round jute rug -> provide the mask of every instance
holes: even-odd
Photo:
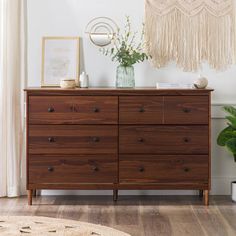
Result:
[[[53,218],[42,217],[28,216],[0,216],[0,235],[3,236],[130,236],[130,235],[120,231],[111,228],[98,225],[69,220]]]

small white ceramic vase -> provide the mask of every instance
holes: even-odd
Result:
[[[235,181],[231,183],[231,193],[232,201],[235,202],[236,202],[236,181]]]
[[[199,77],[195,82],[194,80],[194,84],[193,84],[195,88],[200,89],[205,89],[208,85],[208,80],[204,77],[201,75],[199,75]]]
[[[81,73],[79,83],[81,88],[88,88],[89,86],[89,79],[88,75],[84,72],[82,72],[82,75]]]
[[[60,87],[64,89],[74,89],[76,87],[76,83],[75,80],[71,79],[62,79],[60,83]]]

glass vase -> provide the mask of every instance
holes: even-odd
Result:
[[[131,66],[126,67],[121,65],[117,67],[116,78],[116,87],[119,88],[134,88],[135,86],[135,81],[134,68],[135,67]]]

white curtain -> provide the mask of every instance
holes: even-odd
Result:
[[[24,97],[23,88],[25,87],[26,75],[26,24],[26,4],[25,0],[0,0],[0,197],[6,196],[11,197],[20,196],[21,170],[21,165],[24,160]]]

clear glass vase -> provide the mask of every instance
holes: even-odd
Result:
[[[120,65],[120,66],[117,67],[116,78],[116,87],[119,88],[134,88],[135,86],[135,82],[134,67],[132,66],[125,67]]]

